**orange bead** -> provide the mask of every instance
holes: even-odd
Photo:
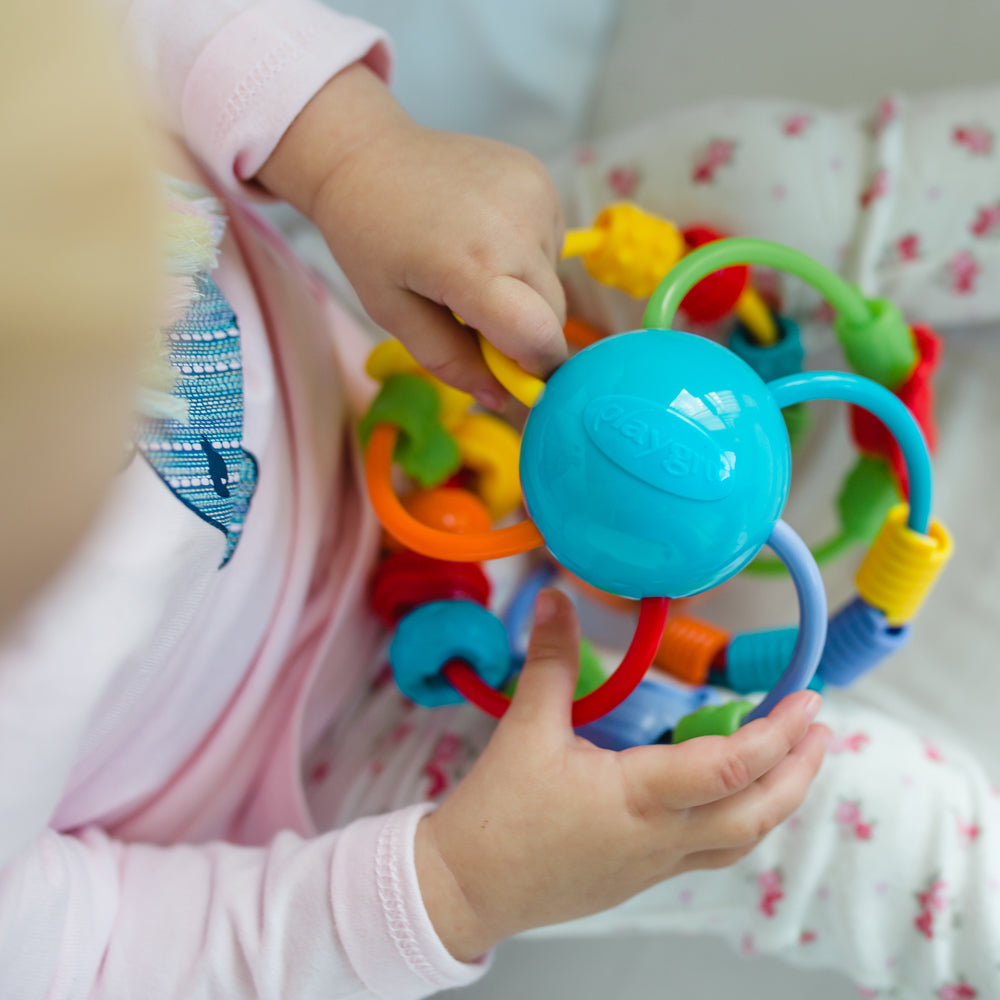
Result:
[[[365,452],[365,476],[371,502],[379,519],[393,537],[412,550],[435,558],[464,562],[475,562],[523,553],[543,545],[543,540],[536,526],[528,519],[503,528],[460,535],[432,528],[422,523],[406,510],[395,493],[392,482],[393,453],[398,437],[398,429],[387,424],[374,427]]]
[[[568,343],[577,348],[582,348],[598,341],[607,335],[607,331],[602,330],[582,320],[571,318],[567,319],[564,329],[564,335]]]
[[[476,495],[464,489],[452,487],[441,487],[429,490],[422,490],[406,498],[403,505],[413,517],[427,526],[458,534],[485,532],[491,530],[492,522],[488,508]]]
[[[488,508],[476,495],[465,489],[449,486],[443,486],[432,489],[418,491],[404,498],[403,507],[416,520],[427,527],[455,534],[465,534],[487,532],[492,528],[492,520]],[[383,540],[386,548],[396,552],[404,547],[386,532]]]
[[[698,686],[705,684],[714,663],[721,652],[727,647],[730,637],[729,633],[699,619],[679,616],[668,621],[658,650],[654,660],[655,664],[681,681]]]

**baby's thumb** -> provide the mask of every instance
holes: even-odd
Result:
[[[569,727],[575,687],[579,669],[579,625],[574,609],[566,596],[555,590],[545,590],[540,594],[535,606],[535,620],[527,655],[508,714],[522,721],[533,721]]]

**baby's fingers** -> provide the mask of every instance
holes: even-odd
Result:
[[[569,735],[574,691],[579,670],[579,625],[571,603],[565,595],[556,590],[545,590],[540,594],[536,605],[535,622],[525,663],[507,717],[513,722],[522,722],[533,726],[552,725]]]
[[[688,840],[700,850],[730,850],[752,847],[799,808],[821,765],[831,734],[825,726],[817,725],[811,727],[802,741],[776,766],[763,777],[738,794],[693,810],[690,814]]]
[[[645,747],[629,751],[628,767],[633,786],[633,793],[669,809],[686,809],[723,799],[743,790],[780,762],[803,737],[821,705],[821,698],[812,691],[795,693],[782,700],[766,718],[753,721],[727,737],[715,736],[701,737],[670,747]]]
[[[424,368],[447,384],[471,394],[483,405],[494,410],[500,409],[508,398],[506,391],[490,372],[483,358],[475,335],[470,328],[459,323],[447,309],[409,291],[400,291],[382,298],[377,307],[365,305],[370,314],[387,331],[397,337]]]
[[[529,280],[507,274],[497,274],[483,280],[465,283],[445,302],[453,311],[505,354],[536,375],[547,375],[566,359],[567,351],[563,329],[565,306],[562,290],[550,267],[551,280],[543,280],[540,273],[533,272]]]

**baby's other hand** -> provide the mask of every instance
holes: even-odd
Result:
[[[516,148],[477,137],[436,131],[419,126],[405,115],[378,79],[362,65],[340,73],[298,117],[259,176],[266,185],[302,208],[318,226],[372,319],[401,340],[429,372],[496,409],[506,400],[506,392],[487,369],[472,330],[478,330],[500,350],[537,375],[546,375],[565,358],[565,298],[555,270],[563,239],[561,208],[550,176],[535,158]]]
[[[691,869],[727,867],[748,853],[774,828],[798,808],[820,766],[830,734],[824,726],[811,724],[821,701],[813,692],[799,692],[784,699],[769,717],[749,723],[730,737],[702,737],[674,746],[643,746],[620,752],[603,751],[573,733],[570,723],[579,641],[577,620],[565,596],[547,591],[539,599],[529,655],[511,705],[479,761],[443,804],[419,823],[416,844],[417,873],[429,915],[442,940],[456,958],[469,961],[508,936],[529,928],[565,921],[604,910],[661,881]]]

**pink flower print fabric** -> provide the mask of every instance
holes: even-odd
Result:
[[[1000,87],[923,97],[887,96],[867,107],[844,111],[780,101],[730,101],[668,111],[659,118],[587,145],[583,159],[569,159],[563,172],[568,225],[585,227],[609,201],[627,197],[681,226],[711,225],[729,233],[778,241],[801,249],[860,287],[867,296],[889,298],[918,321],[941,327],[1000,319],[1000,184],[996,138],[1000,131]],[[641,303],[628,304],[614,291],[594,289],[580,267],[567,270],[571,299],[579,317],[615,329],[634,329],[641,318]],[[821,298],[796,278],[779,277],[777,302],[783,312],[808,325],[825,327],[817,311]]]

